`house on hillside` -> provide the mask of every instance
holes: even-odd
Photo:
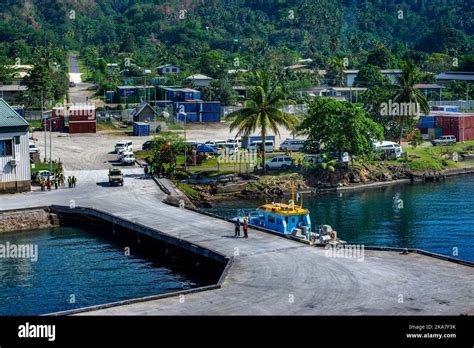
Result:
[[[428,100],[441,100],[442,98],[442,91],[445,87],[442,86],[438,84],[420,83],[422,84],[415,84],[415,88],[416,88],[422,92]]]
[[[397,76],[401,76],[403,72],[399,69],[381,69],[380,71],[382,75],[387,77],[391,80],[392,84],[397,82]],[[354,81],[359,72],[359,70],[344,70],[344,77],[345,75],[344,86],[349,87],[353,86],[354,82]]]
[[[194,74],[196,75],[192,75],[186,78],[186,81],[193,83],[194,86],[197,87],[209,87],[210,83],[214,79],[210,77],[202,74]]]
[[[453,72],[449,72],[443,73],[436,75],[436,78],[439,84],[446,84],[452,81],[464,81],[472,83],[474,82],[474,72],[465,72],[455,71]]]
[[[164,64],[166,65],[162,65],[156,68],[156,72],[161,75],[170,74],[177,74],[181,71],[179,67],[171,64]]]
[[[150,104],[143,102],[134,109],[132,110],[131,114],[130,114],[133,119],[133,122],[151,122],[155,120],[156,119],[157,113],[153,107]]]
[[[27,87],[23,85],[16,84],[10,85],[1,85],[0,83],[0,98],[1,98],[10,103],[16,103],[20,102],[22,97],[27,90]]]
[[[336,87],[320,86],[309,89],[298,91],[300,96],[319,97],[331,98],[342,101],[348,101],[357,102],[360,100],[359,97],[367,88],[355,87]]]
[[[12,193],[29,191],[31,186],[31,176],[29,146],[29,138],[28,131],[29,123],[24,119],[4,100],[0,98],[0,193]]]

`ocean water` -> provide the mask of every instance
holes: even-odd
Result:
[[[364,245],[417,248],[469,261],[474,261],[474,176],[461,176],[448,179],[444,182],[407,185],[400,185],[341,193],[334,193],[315,196],[303,195],[303,205],[310,210],[313,225],[330,224],[338,233],[338,237],[350,243],[360,243]],[[234,217],[239,209],[253,209],[264,201],[233,201],[219,203],[212,208],[205,210],[227,217]]]
[[[101,237],[100,232],[81,228],[61,227],[47,230],[0,234],[0,245],[34,244],[38,246],[38,258],[36,262],[23,258],[0,258],[0,315],[36,315],[141,297],[162,294],[202,286],[200,280],[176,272],[157,261],[132,252],[127,256],[123,247]]]

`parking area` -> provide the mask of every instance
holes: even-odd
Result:
[[[52,156],[53,160],[62,160],[65,170],[95,170],[108,169],[112,166],[121,166],[116,154],[113,152],[115,144],[121,140],[131,140],[133,143],[133,151],[141,150],[143,143],[153,138],[151,137],[125,136],[119,133],[115,134],[114,133],[100,132],[96,134],[71,134],[53,132],[51,137],[52,139]],[[225,139],[232,138],[236,135],[229,132],[229,123],[218,123],[214,124],[195,124],[187,125],[186,134],[187,139],[202,142],[213,139]],[[35,144],[39,148],[41,161],[45,158],[45,140],[47,144],[46,152],[48,160],[50,151],[49,145],[50,140],[48,131],[45,138],[45,133],[36,131],[29,136],[33,136]],[[280,135],[275,137],[275,142],[277,147],[287,138],[292,137],[288,130],[280,129]],[[176,133],[184,136],[184,130],[177,130]],[[126,166],[133,168],[134,166]]]
[[[60,159],[63,163],[65,170],[93,170],[108,169],[113,166],[121,166],[116,154],[113,152],[115,144],[122,139],[122,137],[110,134],[87,134],[71,135],[63,133],[52,133],[52,156],[53,160]],[[33,135],[36,141],[35,142],[40,151],[40,157],[43,161],[45,152],[45,137],[44,132],[35,132]],[[141,149],[143,143],[151,137],[126,137],[124,138],[132,140],[134,149]],[[47,157],[49,160],[49,133],[46,134],[47,148]],[[132,168],[136,166],[126,166]]]

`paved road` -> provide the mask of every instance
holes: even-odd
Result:
[[[230,256],[235,255],[235,260],[221,289],[186,295],[184,303],[176,297],[110,308],[86,314],[115,315],[172,315],[247,314],[270,315],[294,314],[305,315],[458,315],[462,313],[474,314],[474,269],[448,262],[418,255],[402,255],[391,252],[366,251],[364,260],[325,257],[324,250],[261,232],[251,230],[249,239],[233,239],[233,226],[227,222],[208,218],[193,212],[171,207],[160,202],[164,196],[150,179],[144,179],[139,169],[126,170],[125,187],[109,187],[105,184],[107,171],[68,171],[66,175],[76,175],[79,179],[77,188],[44,193],[39,192],[5,196],[0,201],[0,210],[32,206],[55,204],[68,205],[73,201],[78,206],[92,207],[151,227],[163,232]]]

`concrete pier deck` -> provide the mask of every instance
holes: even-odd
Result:
[[[213,219],[194,212],[169,206],[160,202],[164,196],[153,181],[144,179],[139,170],[130,170],[126,172],[124,187],[110,187],[100,183],[107,180],[107,171],[65,173],[79,177],[77,189],[66,189],[44,193],[38,192],[0,197],[0,210],[51,205],[70,205],[71,201],[77,206],[94,208],[124,219],[139,223],[159,231],[233,258],[233,263],[220,289],[188,294],[184,298],[174,297],[125,305],[84,313],[90,315],[268,315],[443,315],[474,314],[474,268],[417,254],[402,255],[396,252],[366,250],[363,260],[326,257],[324,249],[312,247],[290,240],[262,232],[250,230],[249,239],[233,238],[233,225],[222,220]]]

